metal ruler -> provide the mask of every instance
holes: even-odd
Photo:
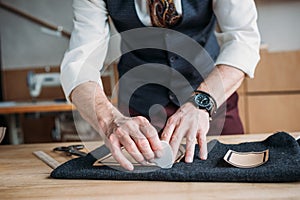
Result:
[[[60,164],[59,162],[43,151],[36,151],[34,152],[33,153],[33,154],[49,166],[53,169],[57,168]]]

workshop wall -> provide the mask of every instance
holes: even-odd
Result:
[[[68,47],[68,39],[60,37],[49,35],[41,31],[41,27],[6,11],[0,9],[0,17],[2,44],[3,69],[19,68],[31,66],[36,67],[48,65],[55,66],[59,66],[61,60],[65,51]],[[259,17],[258,22],[263,42],[267,43],[270,51],[287,51],[300,49],[300,27],[296,23],[300,18],[300,1],[294,0],[287,0],[283,1],[277,0],[256,0]],[[62,25],[69,33],[72,29],[72,0],[1,0],[55,25]]]
[[[50,31],[46,31],[40,26],[26,19],[0,8],[0,26],[2,66],[1,72],[2,80],[3,101],[32,101],[27,84],[27,74],[30,70],[36,73],[59,72],[59,67],[64,54],[68,47],[69,39],[65,37],[61,37]],[[1,0],[3,2],[44,21],[55,26],[62,26],[68,32],[72,32],[73,20],[72,0]],[[35,114],[31,114],[21,115],[21,125],[24,136],[24,143],[45,142],[50,142],[52,139],[51,133],[55,127],[54,118],[61,113],[55,113]],[[34,100],[38,101],[64,99],[64,95],[61,87],[46,87],[42,89],[41,94]],[[111,72],[116,70],[116,66],[114,62],[102,78],[105,92],[109,97],[112,92],[112,83],[118,77],[116,72],[114,77]],[[119,51],[119,40],[112,42],[109,52],[114,53]],[[114,34],[114,27],[111,27]]]
[[[300,28],[299,24],[300,16],[300,0],[255,0],[257,6],[258,14],[258,24],[262,39],[262,41],[268,45],[268,49],[270,52],[289,51],[300,50]]]
[[[68,47],[69,39],[65,37],[61,37],[45,33],[40,25],[37,25],[25,19],[0,8],[0,33],[2,40],[2,58],[3,66],[1,70],[26,68],[30,67],[41,68],[41,66],[59,66],[63,57],[64,53]],[[44,21],[56,26],[62,26],[66,31],[71,32],[73,27],[73,17],[72,0],[2,0],[2,2],[9,4]],[[110,53],[119,53],[120,44],[119,43],[120,39],[118,38],[110,45],[109,50]],[[111,27],[112,35],[116,32],[113,24]]]
[[[0,9],[0,17],[1,31],[2,45],[3,69],[21,68],[50,65],[58,66],[60,63],[64,53],[68,46],[68,39],[66,38],[47,34],[42,31],[40,26],[33,23],[23,18],[2,9]],[[72,31],[72,20],[73,16],[72,11],[72,0],[1,0],[4,2],[32,15],[56,26],[63,26],[68,31]]]
[[[254,79],[246,79],[244,83],[239,90],[240,97],[239,106],[240,112],[246,133],[257,133],[282,131],[293,132],[300,131],[300,124],[298,118],[300,110],[300,80],[298,75],[300,72],[299,64],[300,66],[300,26],[298,26],[300,18],[300,1],[296,0],[256,0],[258,11],[258,23],[261,34],[262,40],[264,44],[261,50],[261,60],[257,67]]]
[[[300,18],[300,1],[296,0],[256,0],[259,17],[258,23],[263,42],[267,45],[267,49],[262,52],[262,59],[260,63],[254,80],[247,80],[240,90],[240,109],[247,133],[272,132],[277,130],[300,131],[299,123],[287,119],[296,119],[296,115],[300,112],[300,104],[294,99],[299,99],[300,94],[300,90],[297,85],[299,82],[296,76],[300,71],[296,66],[300,66],[300,26],[297,25]],[[2,44],[2,68],[4,100],[25,101],[31,99],[26,83],[26,75],[29,70],[33,70],[37,72],[45,72],[45,66],[51,66],[51,71],[59,71],[59,66],[64,53],[68,47],[68,39],[47,34],[41,30],[41,26],[33,24],[27,20],[6,11],[0,9],[0,32]],[[52,24],[62,26],[71,33],[72,27],[72,0],[1,0]],[[51,130],[54,125],[52,117],[46,116],[41,120],[24,116],[22,120],[25,137],[25,142],[29,143],[34,142],[45,142],[51,139]],[[58,88],[44,88],[38,100],[63,98],[62,90],[59,86]],[[276,99],[286,101],[284,104],[284,112],[275,115],[272,111],[281,105],[276,102]],[[119,43],[115,41],[110,48],[114,54],[119,48]],[[284,81],[278,82],[274,86],[274,77],[279,74],[277,81],[284,76]],[[268,108],[262,107],[264,100],[268,101]],[[270,70],[276,69],[276,73],[271,75]],[[280,70],[290,69],[286,74]],[[273,76],[267,78],[266,75]],[[111,89],[106,91],[110,93]]]

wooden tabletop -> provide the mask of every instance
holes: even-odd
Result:
[[[37,102],[1,102],[0,105],[0,114],[12,114],[17,113],[15,114],[21,113],[40,112],[56,112],[71,111],[75,108],[72,104],[65,102],[45,101],[39,101]]]
[[[274,184],[256,183],[240,183],[188,182],[184,183],[180,182],[162,182],[140,181],[124,181],[78,180],[60,180],[49,178],[49,174],[53,170],[32,154],[33,151],[43,150],[60,162],[66,162],[69,158],[50,151],[55,147],[63,144],[61,143],[51,144],[16,145],[12,146],[0,145],[0,199],[98,199],[128,199],[132,200],[137,199],[169,199],[167,200],[184,199],[255,199],[259,200],[264,199],[299,199],[300,195],[300,182],[292,183],[278,183]],[[269,136],[266,134],[257,134],[253,135],[225,136],[216,138],[222,142],[227,143],[237,143],[241,142],[262,140]],[[300,133],[294,133],[294,137],[299,137]]]

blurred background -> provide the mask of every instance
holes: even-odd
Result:
[[[68,47],[69,37],[72,30],[72,0],[1,0],[0,15],[0,56],[1,60],[0,125],[7,127],[7,133],[3,144],[30,143],[60,141],[73,141],[79,139],[74,124],[72,111],[74,107],[66,102],[57,78],[59,74],[59,67],[64,54]],[[254,80],[246,79],[239,90],[240,98],[240,112],[246,133],[261,133],[281,131],[295,132],[300,130],[299,114],[300,110],[300,28],[299,24],[300,18],[300,0],[255,0],[257,6],[259,17],[258,23],[262,38],[261,51],[261,60],[256,71],[256,76]],[[110,96],[117,79],[116,68],[116,63],[106,64],[106,70],[103,74],[102,78],[107,95]],[[86,139],[92,139],[98,136],[93,129],[82,121],[80,132],[86,132]],[[110,48],[113,52],[119,50],[119,44],[111,44]]]

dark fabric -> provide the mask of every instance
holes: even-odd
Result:
[[[188,164],[183,162],[175,163],[171,169],[161,169],[147,173],[133,173],[115,170],[108,167],[93,167],[92,165],[95,160],[90,154],[85,157],[74,159],[58,167],[51,173],[51,177],[63,179],[90,179],[113,180],[124,180],[175,181],[184,182],[188,181],[195,182],[199,181],[222,182],[285,182],[300,181],[300,148],[298,143],[293,137],[286,133],[281,132],[275,134],[260,142],[251,142],[231,145],[221,143],[216,140],[211,141],[208,147],[213,149],[209,153],[208,160],[204,161],[200,160],[195,156],[194,162]],[[231,166],[222,159],[229,149],[240,152],[257,151],[261,151],[269,149],[269,161],[263,165],[255,168],[247,169],[242,169]],[[199,149],[197,145],[195,155],[198,154]]]
[[[135,9],[134,0],[105,0],[108,12],[116,28],[122,34],[121,46],[122,56],[119,62],[118,67],[120,79],[119,86],[119,103],[125,102],[127,105],[127,97],[130,93],[130,107],[145,116],[146,116],[152,105],[157,104],[164,106],[171,102],[177,104],[176,98],[170,98],[170,87],[179,88],[175,91],[183,91],[182,87],[192,86],[195,90],[203,80],[204,76],[210,69],[214,67],[212,62],[210,67],[203,67],[207,70],[200,75],[195,65],[190,63],[180,56],[172,53],[172,49],[184,48],[185,42],[169,34],[163,34],[160,32],[149,33],[149,35],[141,34],[136,37],[136,35],[128,35],[125,37],[122,33],[126,31],[145,27],[141,22],[138,17]],[[198,1],[182,0],[182,9],[183,11],[182,20],[176,25],[169,29],[174,30],[186,35],[205,48],[211,57],[215,60],[219,52],[219,47],[216,38],[214,34],[216,18],[213,11],[212,5],[212,0],[204,0]],[[121,78],[129,71],[134,68],[149,63],[160,64],[171,67],[184,76],[189,84],[177,86],[178,80],[175,74],[164,76],[165,84],[147,84],[148,82],[140,77]],[[204,66],[207,60],[198,61],[201,57],[201,52],[189,52],[189,46],[185,46],[185,50],[190,57],[192,56],[199,68]],[[132,50],[133,44],[140,46],[149,46],[153,42],[150,38],[155,38],[163,48],[144,48],[136,50]],[[131,95],[131,88],[144,81],[146,83]],[[163,74],[159,69],[154,68],[156,80]],[[167,84],[169,87],[162,86]]]

